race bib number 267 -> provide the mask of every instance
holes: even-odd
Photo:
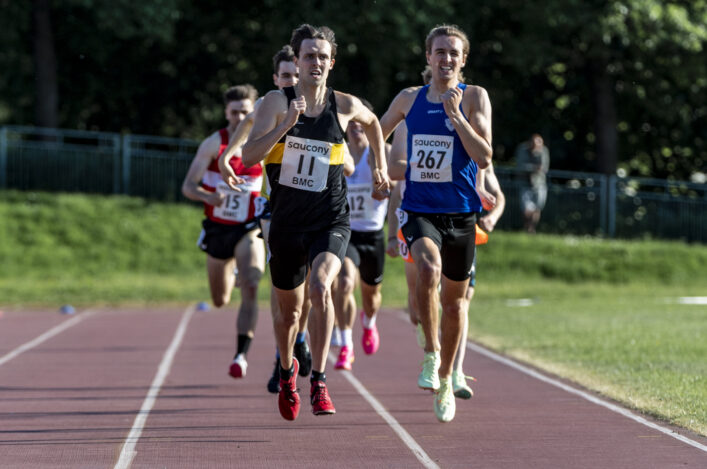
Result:
[[[450,136],[417,134],[412,136],[412,153],[410,157],[410,176],[412,181],[421,182],[439,183],[452,181],[452,162],[454,138]]]

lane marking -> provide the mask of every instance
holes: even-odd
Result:
[[[467,342],[467,348],[524,373],[541,381],[559,388],[567,392],[578,396],[588,401],[605,408],[678,440],[703,451],[707,453],[707,446],[686,437],[668,428],[663,427],[640,416],[626,409],[592,395],[586,392],[572,387],[557,380],[548,377],[534,370],[471,342]]]
[[[0,358],[0,366],[6,363],[21,354],[39,345],[53,337],[96,313],[95,311],[86,311],[56,326],[30,341],[18,347],[1,357]]]
[[[679,297],[677,298],[677,302],[678,304],[689,305],[707,305],[707,297]]]
[[[171,343],[165,353],[143,403],[141,408],[136,416],[131,430],[123,445],[119,458],[113,469],[128,469],[137,453],[135,450],[136,445],[141,435],[149,414],[155,403],[161,388],[170,371],[174,357],[182,341],[186,331],[187,326],[196,308],[192,305],[186,309],[179,324]]]
[[[354,388],[369,404],[376,412],[392,429],[417,458],[425,468],[432,469],[440,469],[439,467],[405,429],[365,387],[350,371],[342,370],[338,370]],[[330,352],[328,359],[332,366],[337,362],[335,358]]]
[[[684,436],[668,428],[663,427],[640,416],[624,408],[594,396],[584,391],[577,389],[559,381],[548,377],[532,369],[474,343],[467,341],[467,348],[524,373],[541,381],[559,388],[569,393],[574,394],[588,401],[605,408],[678,440],[703,451],[707,453],[707,446]],[[409,323],[409,318],[407,314],[398,310],[398,318]]]

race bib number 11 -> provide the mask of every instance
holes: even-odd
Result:
[[[317,140],[287,136],[284,149],[279,182],[283,185],[307,191],[320,192],[326,189],[332,144]]]
[[[410,157],[410,175],[411,181],[418,182],[429,182],[433,183],[452,182],[452,162],[454,138],[450,136],[415,134],[412,138],[412,153]]]

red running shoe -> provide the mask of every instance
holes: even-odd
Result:
[[[339,353],[338,359],[335,365],[335,369],[342,369],[351,371],[352,367],[352,363],[354,362],[354,356],[353,347],[346,346],[342,346]]]
[[[296,386],[296,380],[299,368],[298,362],[296,358],[293,358],[294,366],[294,371],[292,377],[287,380],[280,378],[280,390],[278,400],[279,410],[282,417],[287,420],[295,420],[299,414],[300,406],[300,398]]]
[[[330,398],[326,385],[323,381],[316,381],[311,384],[310,398],[312,406],[312,411],[314,415],[327,415],[337,413]]]
[[[370,328],[363,327],[362,343],[362,347],[364,351],[367,355],[371,355],[376,353],[379,347],[380,343],[380,339],[376,324],[375,324]],[[361,321],[363,325],[363,318],[365,313],[361,310]]]

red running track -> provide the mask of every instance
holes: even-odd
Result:
[[[236,468],[286,467],[295,468],[473,468],[707,468],[707,439],[681,431],[690,439],[686,443],[504,364],[476,348],[467,352],[466,371],[479,379],[473,386],[476,396],[469,401],[457,400],[457,415],[452,423],[438,424],[432,409],[433,395],[415,387],[422,354],[416,344],[414,330],[399,311],[383,310],[378,321],[383,344],[375,356],[366,356],[359,345],[360,326],[355,330],[356,358],[352,374],[327,368],[328,384],[338,414],[316,417],[310,413],[308,379],[298,378],[303,404],[299,419],[290,423],[279,416],[276,397],[264,389],[274,361],[274,344],[269,313],[262,312],[255,340],[250,348],[247,376],[239,381],[226,375],[234,350],[235,309],[205,312],[168,307],[145,309],[98,309],[65,316],[52,311],[6,311],[0,319],[0,468],[199,468],[203,467]]]

